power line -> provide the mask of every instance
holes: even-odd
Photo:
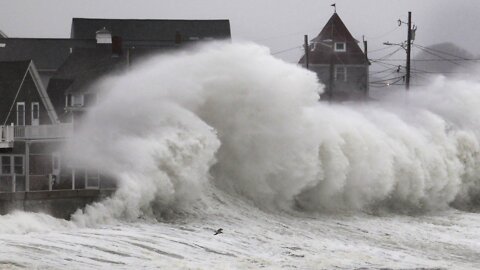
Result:
[[[447,59],[440,55],[436,53],[432,52],[427,49],[424,49],[419,47],[417,47],[421,50],[427,53],[440,58],[444,60],[459,66],[463,66],[462,67],[464,66],[459,63],[455,62],[455,60],[451,60]]]
[[[401,80],[404,79],[404,76],[397,76],[399,77],[395,77],[387,79],[379,80],[370,82],[370,84],[380,83],[389,81],[397,79]]]
[[[431,61],[433,62],[438,61],[442,62],[443,61],[452,61],[461,62],[476,61],[480,61],[480,58],[474,59],[458,59],[444,58],[438,59],[438,58],[436,59],[413,59],[410,61],[415,62],[427,62]],[[405,59],[369,59],[372,61],[380,60],[393,62],[398,61],[405,61]]]
[[[470,60],[467,58],[456,55],[446,52],[431,48],[426,47],[416,44],[414,46],[425,49],[436,52],[447,55],[462,59],[463,60]]]
[[[398,48],[392,52],[384,56],[377,59],[378,60],[383,60],[387,59],[392,56],[396,53],[402,49],[404,48],[400,47]]]
[[[300,45],[301,46],[297,46],[290,48],[286,49],[272,53],[271,54],[271,55],[275,55],[283,53],[296,49],[303,47]]]
[[[396,26],[394,29],[390,30],[389,31],[375,37],[367,37],[367,39],[374,40],[382,38],[396,31],[400,28],[400,26]]]

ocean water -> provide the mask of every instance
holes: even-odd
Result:
[[[80,166],[100,169],[118,179],[119,188],[112,197],[76,212],[69,221],[56,219],[44,214],[16,212],[0,217],[0,268],[11,269],[252,269],[480,269],[480,217],[478,213],[480,145],[480,83],[474,79],[449,79],[437,77],[426,87],[408,92],[392,92],[377,100],[366,103],[334,104],[318,103],[318,94],[324,90],[313,73],[272,57],[266,48],[253,44],[210,43],[181,53],[151,57],[124,73],[105,78],[92,87],[100,94],[98,105],[87,114],[75,142],[63,150],[70,160]],[[223,228],[223,234],[213,235],[218,228]]]

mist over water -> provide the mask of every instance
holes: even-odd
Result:
[[[427,88],[389,95],[384,100],[367,103],[338,105],[317,102],[323,87],[312,72],[271,57],[267,49],[253,44],[215,43],[189,51],[169,56],[157,56],[119,76],[107,78],[95,86],[101,93],[100,103],[87,115],[73,153],[80,164],[100,169],[119,180],[119,190],[112,198],[89,207],[73,216],[73,220],[80,224],[96,224],[120,218],[130,220],[164,211],[189,211],[193,204],[201,202],[207,205],[216,189],[249,200],[262,209],[317,211],[369,210],[422,211],[446,208],[454,201],[468,204],[478,195],[479,129],[480,84],[473,82],[438,79]]]
[[[317,100],[323,90],[314,73],[272,57],[266,48],[253,44],[210,43],[181,53],[155,56],[122,74],[104,79],[93,86],[99,94],[99,103],[86,115],[74,144],[65,149],[78,166],[98,169],[118,180],[118,190],[113,197],[76,212],[69,226],[90,226],[113,223],[119,220],[133,221],[139,218],[168,218],[179,213],[200,215],[213,210],[208,206],[223,193],[245,200],[264,210],[320,212],[365,211],[412,212],[446,208],[453,203],[457,206],[472,205],[479,193],[480,84],[475,82],[438,79],[425,89],[415,89],[408,93],[394,93],[381,100],[364,103],[331,104]]]
[[[362,267],[369,269],[434,267],[458,269],[479,269],[480,218],[478,214],[465,211],[477,207],[480,193],[479,173],[480,151],[480,83],[473,80],[436,78],[429,87],[389,93],[384,98],[367,102],[337,104],[317,101],[323,87],[312,72],[274,58],[266,48],[253,44],[211,43],[175,54],[155,56],[123,73],[100,80],[91,90],[99,92],[98,104],[86,114],[78,133],[64,151],[75,166],[97,169],[118,181],[118,189],[112,197],[77,211],[69,221],[56,219],[48,215],[16,212],[0,217],[0,268],[51,268],[64,269],[66,265],[75,269],[138,268],[257,268],[352,269]],[[213,236],[213,231],[224,227],[224,234]]]

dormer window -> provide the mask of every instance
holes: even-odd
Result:
[[[337,52],[346,52],[346,43],[344,42],[335,42],[334,51]]]

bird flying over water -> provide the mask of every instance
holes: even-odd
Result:
[[[215,235],[217,235],[223,233],[223,230],[224,229],[220,228],[216,230],[214,234]]]

